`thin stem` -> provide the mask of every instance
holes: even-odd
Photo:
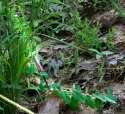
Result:
[[[4,96],[0,94],[0,99],[4,100],[5,101],[19,109],[24,112],[28,114],[35,114],[35,113],[24,107],[13,101]]]
[[[45,34],[39,34],[41,35],[48,38],[55,40],[59,42],[62,42],[64,44],[74,48],[81,51],[85,51],[83,52],[87,51],[87,49],[83,49],[74,45],[68,43],[64,41],[60,40],[57,38],[50,36],[49,36]]]

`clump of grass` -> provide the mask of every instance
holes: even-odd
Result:
[[[79,26],[76,32],[76,43],[78,47],[79,45],[79,47],[88,49],[89,48],[101,49],[101,42],[98,35],[99,29],[98,25],[96,26],[92,26],[89,21],[90,20],[86,19],[82,21],[80,19],[79,22],[80,20]]]
[[[27,62],[31,59],[32,53],[32,38],[31,40],[32,35],[32,31],[29,25],[26,21],[24,14],[23,9],[21,9],[21,5],[19,4],[13,3],[13,7],[4,6],[6,7],[6,14],[5,14],[8,25],[7,28],[8,31],[3,31],[5,32],[2,38],[1,37],[0,56],[0,94],[2,94],[14,101],[18,101],[19,95],[20,97],[22,90],[23,92],[23,88],[21,84],[21,81],[24,77],[23,71],[25,67]],[[5,113],[8,114],[13,112],[13,114],[17,113],[16,112],[16,108],[12,106],[4,104],[5,103],[0,103],[4,108]],[[18,8],[18,12],[17,10]]]
[[[125,8],[122,7],[122,3],[120,3],[120,0],[110,0],[111,2],[112,8],[116,10],[118,14],[119,17],[121,17],[125,18],[125,14],[124,11],[125,13]]]

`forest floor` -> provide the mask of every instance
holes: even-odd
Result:
[[[70,88],[73,83],[80,85],[81,89],[85,91],[91,92],[92,91],[99,90],[103,92],[110,87],[111,87],[113,91],[113,95],[117,96],[119,100],[117,105],[115,106],[109,105],[105,106],[101,114],[125,114],[125,109],[124,111],[125,103],[125,87],[124,74],[125,76],[124,69],[124,64],[123,66],[120,62],[124,59],[122,57],[124,54],[120,52],[107,57],[107,63],[102,72],[104,72],[104,80],[101,82],[99,82],[100,77],[99,76],[99,64],[102,60],[91,57],[92,56],[88,57],[88,56],[83,54],[79,55],[77,62],[77,64],[63,63],[63,67],[62,68],[58,70],[55,67],[51,66],[58,71],[54,71],[58,74],[53,74],[52,79],[63,84],[65,87]],[[45,41],[42,43],[42,47],[47,47],[44,49],[42,48],[41,52],[43,52],[50,56],[48,53],[55,53],[55,51],[59,50],[60,49],[63,53],[69,60],[68,62],[71,62],[71,58],[70,57],[72,54],[73,49],[62,43],[58,43],[52,40],[48,40],[50,41]],[[96,111],[89,108],[85,106],[85,108],[83,105],[83,110],[81,111],[75,112],[66,109],[63,113],[62,111],[61,114],[98,114]],[[43,113],[44,108],[39,114],[47,114],[49,113]],[[53,49],[55,49],[54,52],[50,52]],[[63,61],[65,60],[61,60],[59,57],[59,61]],[[50,107],[54,105],[50,103],[52,105],[49,105]],[[55,61],[53,64],[57,64]],[[49,103],[49,100],[46,102]],[[48,103],[47,105],[44,106],[48,106]],[[53,114],[51,111],[50,113]],[[119,25],[122,26],[124,25]],[[53,55],[56,56],[58,55]]]
[[[61,32],[60,36],[64,38],[60,39],[59,39],[45,35],[43,35],[44,39],[40,45],[38,47],[38,53],[39,59],[43,68],[46,71],[50,74],[50,78],[47,82],[57,82],[61,83],[64,87],[68,88],[72,88],[71,87],[74,83],[79,85],[83,91],[90,93],[94,92],[94,91],[98,90],[104,93],[106,89],[111,88],[112,88],[113,94],[114,95],[118,97],[117,105],[106,104],[103,108],[101,112],[101,114],[125,114],[125,108],[124,110],[125,104],[125,22],[121,17],[120,20],[114,10],[109,10],[111,11],[107,11],[95,14],[91,19],[93,21],[98,21],[103,25],[101,29],[101,36],[100,38],[106,45],[108,37],[107,34],[108,29],[112,27],[115,28],[115,38],[113,42],[113,43],[117,48],[117,52],[106,51],[106,56],[96,53],[96,58],[94,55],[93,57],[93,53],[89,54],[81,50],[74,46],[75,44],[75,39],[74,35],[69,32],[71,31],[66,30]],[[94,114],[99,114],[99,112],[97,112],[93,109],[88,108],[88,107],[83,105],[80,111],[72,111],[68,109],[67,108],[63,110],[59,109],[59,107],[58,100],[53,98],[53,99],[50,98],[45,102],[44,107],[42,104],[39,109],[39,114]],[[104,45],[103,50],[106,50]],[[101,56],[102,57],[97,57],[97,56]]]

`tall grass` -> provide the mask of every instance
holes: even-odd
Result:
[[[20,94],[23,89],[21,84],[21,80],[23,80],[24,76],[23,72],[27,62],[31,59],[32,51],[32,31],[29,25],[26,21],[22,7],[22,4],[13,3],[9,2],[7,3],[7,1],[7,0],[1,2],[3,6],[2,17],[2,22],[6,21],[5,22],[7,23],[4,31],[1,31],[2,36],[0,39],[0,44],[1,42],[0,49],[0,94],[2,94],[14,101],[18,101]],[[17,113],[16,112],[16,109],[13,107],[9,105],[2,103],[1,104],[4,108],[4,113],[7,114],[11,114],[13,111],[13,114]],[[9,7],[8,8],[8,3],[9,3],[11,3],[12,7],[11,6]]]

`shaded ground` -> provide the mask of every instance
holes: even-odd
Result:
[[[114,10],[111,9],[111,10],[99,13],[93,15],[91,20],[93,23],[97,21],[101,23],[100,33],[99,33],[101,41],[105,44],[107,43],[108,38],[107,33],[110,28],[113,27],[116,29],[114,38],[113,43],[117,49],[117,52],[114,52],[104,57],[97,58],[96,59],[95,54],[92,53],[92,54],[80,51],[79,56],[75,56],[74,51],[75,53],[75,50],[73,46],[70,45],[75,45],[75,40],[73,35],[71,35],[69,31],[62,31],[59,35],[64,38],[62,39],[54,40],[51,36],[49,40],[47,40],[43,41],[38,48],[41,63],[46,70],[54,81],[62,83],[66,88],[70,88],[73,83],[80,85],[81,89],[84,91],[88,92],[92,92],[96,90],[101,90],[99,91],[104,92],[107,88],[111,87],[113,91],[113,94],[117,96],[118,98],[117,106],[109,105],[103,108],[102,112],[100,114],[125,114],[125,108],[124,110],[125,104],[125,23],[124,19],[119,18],[117,14]],[[82,106],[81,111],[79,112],[74,112],[68,109],[60,110],[59,103],[61,102],[56,99],[50,98],[45,102],[44,107],[42,104],[39,109],[39,114],[60,114],[73,114],[99,114],[94,110],[91,109],[86,106]],[[105,45],[104,46],[102,50],[107,51]],[[100,80],[101,75],[102,76],[102,80],[100,82]],[[69,32],[68,36],[64,33],[68,33]]]

